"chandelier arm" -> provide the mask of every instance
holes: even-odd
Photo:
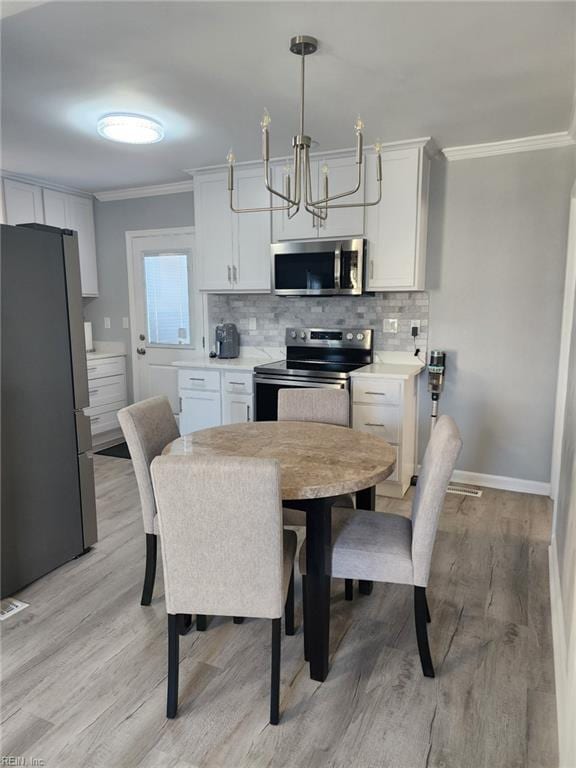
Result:
[[[377,205],[381,202],[382,196],[382,181],[381,179],[378,180],[379,190],[377,199],[373,201],[364,202],[360,203],[350,203],[344,204],[344,203],[332,205],[329,204],[325,207],[329,210],[341,208],[368,207]]]
[[[290,210],[293,206],[289,205],[279,206],[262,207],[252,208],[235,208],[233,201],[233,190],[229,190],[229,197],[230,207],[233,212],[238,213],[257,213]]]
[[[271,193],[276,196],[284,200],[288,203],[290,207],[294,206],[298,204],[298,200],[293,200],[287,196],[280,192],[272,188],[271,183],[269,177],[269,163],[266,159],[264,162],[264,177],[266,189]]]
[[[316,208],[312,207],[305,203],[305,210],[309,213],[324,221],[327,219],[327,213],[325,208]]]
[[[362,175],[362,166],[358,164],[358,169],[357,184],[352,190],[336,194],[317,200],[313,201],[309,201],[311,205],[316,206],[323,206],[327,203],[331,201],[355,194],[359,190],[361,185]]]

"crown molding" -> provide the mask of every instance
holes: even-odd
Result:
[[[96,199],[102,202],[116,201],[120,200],[167,195],[193,191],[194,187],[193,179],[171,183],[154,185],[95,192],[94,195]]]
[[[70,194],[92,198],[92,193],[81,189],[65,185],[58,184],[42,178],[14,172],[4,169],[0,169],[0,176],[4,179],[6,179],[42,187],[43,188]]]
[[[496,156],[506,154],[571,146],[576,144],[576,138],[569,131],[520,138],[502,141],[471,145],[448,147],[442,150],[445,157],[450,161]]]

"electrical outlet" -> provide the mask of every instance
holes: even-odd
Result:
[[[123,317],[122,320],[122,325],[124,329],[128,329],[129,327],[129,318],[127,317]]]
[[[415,327],[417,331],[416,335],[419,335],[420,331],[420,320],[411,320],[410,323],[411,331],[411,335],[415,335],[413,334],[413,330]]]
[[[109,317],[105,317],[104,320],[104,328],[106,329],[110,329],[111,327],[111,320]]]
[[[383,318],[383,333],[391,333],[396,334],[398,331],[398,318]]]
[[[252,317],[250,318],[249,319],[249,330],[253,331],[257,329],[257,321],[256,317]]]

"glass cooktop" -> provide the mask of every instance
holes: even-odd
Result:
[[[366,363],[350,363],[327,361],[326,362],[297,360],[299,361],[283,360],[275,362],[269,363],[258,366],[254,369],[256,373],[273,374],[283,376],[314,377],[348,378],[350,372],[366,365]]]

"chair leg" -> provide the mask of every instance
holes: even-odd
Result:
[[[238,625],[243,623],[244,621],[244,617],[233,617],[233,623]]]
[[[435,675],[431,658],[428,640],[426,613],[426,596],[424,587],[414,586],[414,606],[417,641],[423,675],[434,679]]]
[[[157,555],[157,535],[146,533],[146,560],[144,584],[141,599],[141,605],[146,606],[151,604],[155,578]]]
[[[281,641],[281,619],[272,619],[272,644],[271,667],[271,687],[270,710],[270,724],[277,725],[279,721],[280,680]]]
[[[428,604],[426,594],[425,596],[426,618],[427,623],[431,623],[431,617]]]
[[[348,601],[352,601],[354,596],[353,589],[353,585],[354,583],[352,579],[345,579],[345,600]]]
[[[191,631],[192,625],[192,618],[191,614],[178,614],[178,618],[179,632],[180,635],[187,635]]]
[[[178,703],[178,687],[179,665],[179,633],[178,629],[179,619],[179,615],[168,614],[168,665],[167,688],[167,718],[176,718]]]
[[[306,580],[306,576],[304,574],[302,577],[303,611],[303,631],[304,653],[304,657],[305,661],[309,661],[308,634],[308,621],[307,617],[308,607],[308,601]]]
[[[361,580],[359,582],[359,593],[363,595],[371,595],[373,590],[373,581]]]
[[[197,615],[196,618],[196,627],[197,631],[206,631],[207,627],[207,617],[204,615]]]
[[[292,568],[285,608],[285,631],[286,635],[291,636],[295,634],[294,621],[294,568]]]

